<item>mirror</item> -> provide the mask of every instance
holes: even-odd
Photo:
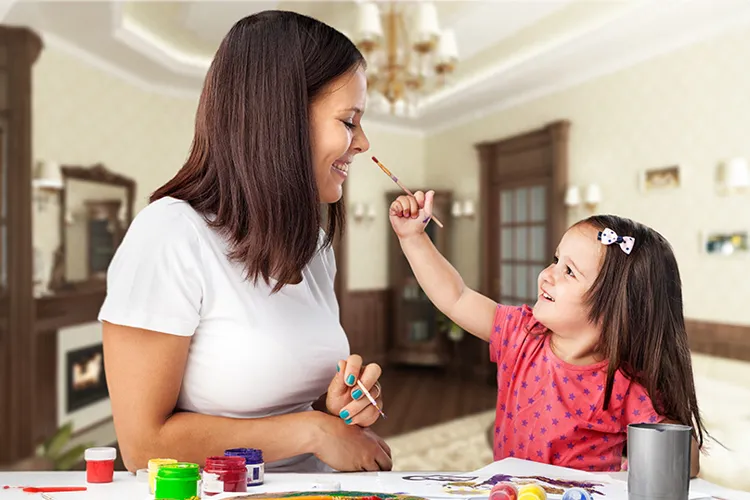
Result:
[[[86,288],[104,288],[108,266],[133,217],[135,186],[134,180],[107,170],[103,165],[99,164],[91,167],[61,166],[63,186],[60,204],[60,246],[54,255],[54,268],[49,288],[56,291]]]

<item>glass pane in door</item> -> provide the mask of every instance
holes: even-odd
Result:
[[[532,222],[542,222],[546,220],[546,198],[547,192],[545,186],[536,186],[530,189],[530,216],[529,220]]]
[[[504,223],[512,222],[513,218],[513,190],[502,190],[500,194],[500,218],[501,224]]]
[[[500,190],[497,209],[500,213],[499,233],[500,243],[497,247],[497,262],[499,275],[495,283],[499,290],[500,300],[506,304],[534,304],[537,298],[539,273],[547,266],[551,259],[548,255],[547,235],[547,186],[542,184]]]
[[[520,188],[515,190],[515,203],[514,222],[527,222],[529,213],[528,200],[528,190],[525,188]]]

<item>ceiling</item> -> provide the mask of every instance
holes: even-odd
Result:
[[[446,128],[496,110],[573,85],[740,26],[750,24],[750,2],[746,0],[476,0],[472,1],[436,1],[441,26],[455,30],[460,56],[459,66],[446,85],[423,100],[417,118],[396,117],[374,110],[368,110],[368,120],[421,132]],[[144,88],[174,96],[197,97],[212,55],[231,25],[245,15],[269,8],[292,10],[313,16],[349,34],[353,34],[357,5],[355,0],[327,1],[191,1],[175,2],[137,1],[55,1],[0,0],[0,18],[4,23],[30,26],[42,35],[47,45],[64,50]]]

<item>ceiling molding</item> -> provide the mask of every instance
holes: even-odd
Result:
[[[63,38],[48,32],[39,32],[45,45],[62,52],[100,71],[123,81],[142,91],[158,94],[166,97],[197,102],[201,91],[170,86],[147,81],[138,74],[126,70],[69,42]],[[417,128],[382,121],[375,119],[367,119],[365,125],[369,129],[421,138],[425,136],[425,131]]]
[[[120,79],[140,90],[178,99],[197,100],[200,94],[200,90],[175,87],[151,82],[145,79],[139,74],[131,72],[71,43],[65,39],[49,32],[40,31],[39,33],[45,45],[65,53],[109,75]]]
[[[197,78],[203,81],[212,59],[189,54],[173,46],[142,26],[136,21],[128,17],[125,13],[120,1],[111,4],[113,9],[113,24],[111,33],[113,38],[125,45],[134,51],[168,68],[176,73]]]
[[[423,99],[420,103],[421,112],[429,111],[441,103],[458,94],[470,91],[474,87],[488,81],[499,77],[517,67],[544,54],[563,47],[622,18],[626,14],[643,4],[647,3],[651,0],[640,0],[631,2],[625,7],[599,19],[595,19],[588,23],[576,29],[562,33],[557,36],[537,44],[521,48],[510,57],[501,61],[474,75],[461,80],[449,87],[437,91]]]
[[[750,9],[744,13],[704,29],[686,33],[682,39],[677,40],[673,43],[656,47],[651,50],[646,50],[628,58],[611,61],[605,61],[602,65],[592,66],[589,71],[580,73],[570,78],[564,78],[553,84],[536,88],[476,111],[471,111],[458,116],[449,122],[443,123],[434,127],[427,127],[423,129],[427,137],[442,133],[506,110],[540,98],[566,90],[607,75],[632,67],[649,60],[710,39],[719,35],[743,28],[750,24]]]
[[[11,9],[18,0],[0,0],[0,21],[4,20]]]

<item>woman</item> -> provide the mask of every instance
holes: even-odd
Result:
[[[379,400],[378,365],[363,366],[360,356],[350,356],[347,339],[340,325],[334,287],[335,262],[330,243],[343,224],[342,185],[353,157],[370,147],[359,123],[367,100],[363,56],[345,36],[317,20],[290,12],[269,11],[239,20],[222,42],[209,69],[197,111],[194,140],[188,160],[176,176],[152,195],[151,202],[133,221],[109,268],[107,297],[101,310],[106,368],[116,430],[127,469],[143,468],[151,457],[169,457],[198,463],[231,447],[261,448],[270,471],[390,470],[391,464],[389,447],[368,428],[379,416],[355,384],[358,378]],[[325,412],[311,409],[325,391]],[[325,214],[327,231],[320,229]]]

